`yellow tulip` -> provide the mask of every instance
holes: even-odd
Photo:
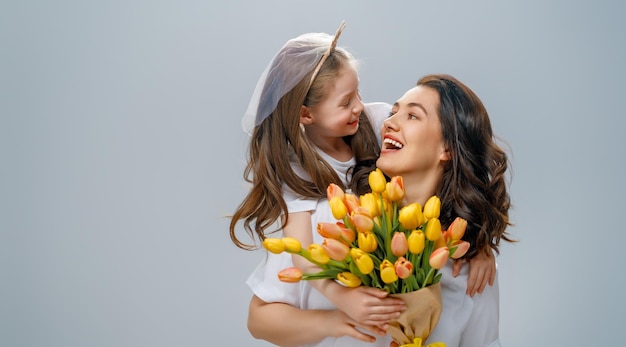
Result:
[[[368,232],[358,232],[357,240],[358,244],[358,248],[367,253],[370,253],[374,251],[377,247],[378,246],[377,241],[375,235],[370,231],[366,231]]]
[[[433,218],[429,220],[428,221],[424,232],[427,239],[431,241],[435,241],[441,238],[442,236],[441,223],[439,219],[437,218]]]
[[[314,261],[321,264],[326,264],[330,261],[330,257],[322,247],[321,245],[317,244],[310,244],[308,248],[311,258]]]
[[[400,201],[404,198],[404,187],[403,180],[402,176],[394,176],[386,185],[385,193],[388,199],[393,202]]]
[[[446,344],[443,342],[434,342],[429,344],[425,346],[422,345],[422,339],[420,338],[414,338],[413,343],[405,344],[398,347],[446,347]]]
[[[429,259],[429,263],[431,267],[438,270],[442,268],[446,263],[449,257],[449,249],[446,247],[441,247],[434,250]]]
[[[349,246],[345,243],[335,239],[327,238],[322,241],[322,248],[324,249],[331,259],[338,261],[343,261],[348,255],[350,250]]]
[[[385,259],[381,262],[380,269],[380,275],[383,282],[387,284],[392,283],[398,280],[398,277],[395,270],[394,266],[389,260]]]
[[[413,230],[409,236],[407,240],[409,252],[414,254],[418,254],[422,252],[425,246],[425,238],[424,233],[420,230]]]
[[[467,220],[464,219],[460,217],[456,217],[454,221],[452,222],[448,228],[449,235],[452,241],[461,240],[461,239],[464,235],[467,225]]]
[[[342,198],[337,196],[335,196],[329,200],[329,204],[334,218],[338,220],[342,220],[348,213],[347,207],[345,205]]]
[[[374,217],[380,215],[380,212],[379,201],[373,193],[367,193],[365,194],[360,196],[360,205],[369,211],[371,216]]]
[[[290,267],[280,271],[278,274],[278,277],[280,281],[290,283],[294,283],[298,282],[302,279],[303,275],[302,271],[299,268],[295,267]]]
[[[470,243],[466,241],[453,241],[453,243],[451,247],[452,248],[457,247],[454,251],[450,256],[451,258],[456,259],[460,258],[461,257],[466,254],[470,247]]]
[[[361,207],[354,210],[350,216],[350,219],[358,231],[361,232],[371,231],[374,226],[374,222],[372,217],[367,209]]]
[[[358,197],[356,195],[352,194],[345,194],[343,200],[344,203],[347,208],[349,214],[353,212],[355,210],[360,206],[360,201]]]
[[[377,193],[381,193],[385,191],[386,185],[386,180],[381,170],[377,168],[369,174],[368,178],[368,182],[372,191]]]
[[[438,196],[431,196],[427,201],[424,206],[424,209],[423,214],[426,219],[429,220],[433,218],[439,218],[441,205],[441,202]]]
[[[420,226],[425,222],[422,211],[421,205],[418,203],[413,203],[403,207],[400,211],[398,216],[400,224],[407,230],[411,230],[415,229]]]
[[[399,257],[396,261],[394,265],[396,273],[397,274],[399,278],[405,279],[409,277],[412,273],[413,271],[413,264],[405,258],[403,257]]]
[[[339,185],[332,183],[328,185],[327,192],[327,199],[330,201],[334,197],[338,197],[342,199],[343,199],[344,195],[344,192],[341,187],[337,186]]]
[[[391,252],[397,257],[401,257],[399,256],[407,255],[406,254],[408,250],[408,245],[406,235],[404,232],[394,232],[393,236],[392,237],[390,246],[391,250]]]
[[[373,271],[374,265],[372,258],[365,252],[358,248],[353,248],[350,250],[350,254],[355,263],[362,274],[366,275]]]
[[[285,251],[284,245],[281,239],[279,238],[267,238],[263,240],[262,244],[264,248],[270,252],[275,254],[279,254]]]
[[[295,238],[291,237],[285,237],[281,239],[281,240],[283,244],[284,248],[285,251],[291,253],[299,253],[302,247],[300,241]]]
[[[337,275],[337,280],[344,285],[351,288],[357,287],[361,285],[361,281],[359,277],[349,272],[342,272]]]

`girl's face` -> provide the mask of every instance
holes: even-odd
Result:
[[[327,90],[326,97],[317,104],[311,107],[303,106],[301,121],[306,127],[307,135],[318,145],[327,141],[332,141],[347,136],[355,134],[359,126],[359,117],[364,108],[358,89],[359,82],[356,70],[351,67],[342,68],[336,79],[326,86]]]
[[[445,150],[440,120],[437,112],[440,100],[437,90],[423,86],[417,86],[406,92],[393,106],[391,116],[384,122],[381,132],[383,142],[381,154],[376,165],[389,176],[402,176],[405,181],[413,177],[420,181],[437,182],[441,176],[442,163],[449,159],[449,153]]]

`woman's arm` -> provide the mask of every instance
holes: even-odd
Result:
[[[374,333],[384,335],[384,331],[379,329],[374,331],[370,328],[361,326],[339,310],[303,310],[284,303],[266,303],[256,296],[253,296],[250,303],[248,318],[248,328],[253,337],[281,346],[298,346],[317,342],[329,337],[349,336],[367,342],[374,342],[376,337],[361,332],[356,327],[368,329]]]

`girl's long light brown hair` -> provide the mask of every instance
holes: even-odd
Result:
[[[284,184],[296,193],[307,198],[319,199],[326,197],[326,189],[331,182],[343,186],[342,181],[335,171],[317,152],[301,128],[299,122],[301,105],[312,107],[323,99],[330,83],[335,80],[343,68],[356,68],[356,62],[349,52],[337,46],[323,64],[311,87],[307,89],[312,73],[307,74],[296,86],[281,98],[272,114],[254,129],[248,151],[248,160],[244,172],[244,179],[253,185],[250,190],[231,218],[230,227],[230,238],[240,248],[250,250],[257,248],[256,240],[263,241],[267,234],[280,229],[286,224],[288,213],[282,190]],[[376,135],[367,116],[361,113],[359,130],[354,134],[343,139],[351,146],[356,161],[376,158],[380,150]],[[310,177],[310,181],[299,177],[294,171],[288,157],[289,147],[293,149],[300,164]],[[244,242],[237,236],[236,227],[239,221],[243,221],[243,227],[253,243]],[[272,227],[282,215],[286,216],[273,229]]]

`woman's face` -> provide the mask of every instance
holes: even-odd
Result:
[[[423,86],[417,86],[407,91],[393,106],[391,116],[384,122],[381,132],[383,143],[381,154],[376,164],[387,176],[402,176],[405,181],[411,177],[421,180],[431,177],[430,182],[436,182],[441,175],[442,163],[450,158],[444,146],[441,125],[437,112],[440,100],[437,90]]]

